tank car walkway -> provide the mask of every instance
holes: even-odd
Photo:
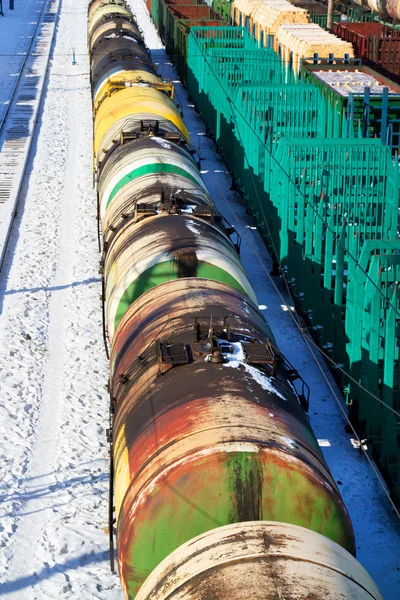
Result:
[[[21,65],[16,66],[21,69],[13,91],[9,90],[9,104],[3,104],[8,107],[0,115],[0,269],[1,269],[17,205],[38,116],[38,112],[44,88],[48,65],[55,31],[60,0],[44,0],[37,22],[33,32],[33,37]],[[2,27],[7,27],[6,16],[1,23]]]

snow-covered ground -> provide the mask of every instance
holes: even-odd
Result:
[[[105,439],[108,405],[106,386],[108,367],[102,341],[96,224],[95,194],[92,188],[91,157],[92,128],[86,38],[87,0],[63,0],[57,37],[46,96],[39,123],[39,134],[31,156],[29,180],[26,184],[5,267],[0,277],[0,474],[0,596],[17,600],[40,600],[60,598],[122,600],[118,577],[109,573],[107,523],[108,487],[108,451]],[[194,146],[201,149],[203,176],[223,214],[236,226],[242,237],[242,258],[266,316],[282,350],[312,387],[310,419],[351,515],[357,536],[358,557],[388,600],[400,599],[400,539],[397,520],[367,460],[358,452],[344,429],[345,423],[324,377],[292,320],[286,304],[275,291],[269,276],[270,262],[263,243],[247,219],[242,205],[230,188],[230,178],[212,142],[206,137],[203,123],[192,109],[149,19],[142,0],[133,0],[131,4],[162,76],[172,78]],[[0,23],[0,53],[5,45],[7,15]],[[0,66],[0,89],[11,71]],[[21,10],[20,35],[28,32]],[[77,55],[77,65],[70,64],[74,45]],[[285,299],[283,283],[274,280]],[[26,0],[26,4],[36,5],[37,0]]]
[[[9,0],[3,0],[3,9],[4,17],[0,17],[0,124],[7,108],[8,103],[17,79],[33,34],[40,13],[45,0],[26,0],[23,2],[15,0],[15,10],[9,10]]]
[[[6,263],[0,279],[0,354],[1,376],[0,423],[1,502],[0,515],[0,596],[15,599],[70,598],[90,600],[94,598],[122,598],[117,575],[111,575],[108,565],[107,509],[108,505],[108,450],[105,437],[108,403],[106,388],[108,368],[102,340],[96,223],[96,199],[92,187],[91,154],[92,129],[87,50],[87,0],[64,0],[46,96],[39,123],[39,135],[32,153],[29,181],[25,188]],[[72,44],[78,54],[78,65],[72,66]],[[0,41],[6,23],[7,15],[0,23]]]

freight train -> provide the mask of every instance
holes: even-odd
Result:
[[[356,559],[354,535],[349,516],[309,424],[307,387],[279,350],[270,329],[259,310],[256,298],[239,257],[240,239],[218,211],[202,179],[185,124],[175,102],[173,85],[159,77],[134,16],[124,0],[91,0],[88,16],[94,127],[94,158],[103,244],[102,265],[107,333],[110,344],[110,432],[112,497],[115,513],[119,573],[125,598],[143,600],[180,599],[217,600],[290,598],[303,599],[382,599],[378,589]],[[109,527],[112,538],[113,514]]]

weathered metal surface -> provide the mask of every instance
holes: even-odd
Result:
[[[124,16],[123,18],[116,18],[112,20],[108,20],[104,22],[100,22],[97,27],[93,30],[89,40],[89,49],[91,53],[95,51],[98,43],[100,43],[104,37],[115,35],[119,36],[124,35],[128,35],[135,39],[139,44],[143,45],[143,39],[136,24]]]
[[[206,191],[197,183],[182,175],[174,173],[162,172],[160,168],[160,172],[149,173],[130,182],[116,193],[103,218],[103,239],[107,245],[114,229],[120,227],[123,222],[131,218],[138,220],[159,213],[162,207],[171,212],[195,214],[203,207],[211,218],[215,211],[214,207],[208,203],[209,197]]]
[[[88,4],[88,14],[94,7],[94,6],[99,4],[105,0],[91,0]]]
[[[387,3],[384,3],[383,0],[377,0],[378,7],[382,9],[383,9],[385,6],[388,13],[389,17],[396,21],[400,20],[400,1],[398,0],[387,0]]]
[[[168,131],[180,132],[189,141],[189,135],[178,109],[172,100],[163,92],[148,86],[138,83],[117,92],[104,100],[96,114],[95,123],[95,131],[94,150],[96,156],[100,156],[111,147],[115,138],[119,138],[121,131],[132,131],[135,126],[140,131],[141,121],[158,121]]]
[[[196,205],[211,206],[212,203],[196,164],[191,155],[185,148],[163,138],[152,136],[129,141],[117,147],[108,158],[99,176],[99,196],[103,230],[106,239],[110,226],[116,227],[120,220],[133,213],[134,207],[148,205],[151,210],[151,204],[156,207],[161,203],[174,202],[178,206]]]
[[[99,22],[112,15],[116,17],[130,17],[131,13],[125,6],[123,2],[119,5],[113,4],[102,5],[97,8],[93,9],[92,13],[89,16],[89,35],[90,35]]]
[[[121,6],[126,7],[126,3],[125,0],[92,0],[88,5],[88,15],[89,17],[93,15],[100,7],[107,6]]]
[[[198,277],[207,278],[226,283],[248,295],[255,302],[256,298],[233,245],[220,228],[190,215],[170,215],[161,214],[135,224],[132,220],[121,226],[109,243],[105,261],[106,296],[108,329],[111,339],[122,316],[132,303],[143,293],[166,281],[186,277]]]
[[[265,522],[249,522],[226,526],[210,531],[183,545],[162,562],[146,581],[136,596],[136,600],[242,600],[246,598],[253,600],[271,600],[284,599],[309,600],[384,600],[371,578],[362,566],[340,546],[317,534],[303,528],[283,523]]]
[[[133,597],[144,580],[161,560],[181,544],[213,527],[249,520],[273,520],[296,524],[315,530],[354,552],[354,540],[350,521],[335,484],[328,470],[313,434],[288,384],[282,379],[272,378],[257,369],[247,369],[238,361],[237,366],[208,363],[202,361],[172,369],[152,383],[144,384],[140,377],[130,386],[120,406],[125,418],[122,423],[117,412],[114,446],[119,563],[121,576]]]
[[[92,84],[94,89],[98,88],[98,83],[103,80],[116,70],[120,71],[129,70],[139,70],[156,75],[156,69],[150,62],[147,50],[142,46],[138,44],[132,45],[132,40],[122,37],[114,39],[107,40],[97,45],[96,51],[92,54]]]
[[[150,63],[149,56],[147,49],[141,44],[136,43],[132,44],[132,39],[130,39],[130,32],[120,34],[119,36],[114,31],[111,36],[106,34],[100,39],[98,39],[97,43],[92,50],[92,64],[91,66],[92,72],[98,68],[98,64],[101,58],[105,56],[109,61],[112,58],[133,57]],[[154,71],[155,70],[154,65],[150,64]]]
[[[196,318],[203,331],[212,327],[226,329],[241,339],[247,337],[262,340],[268,339],[275,343],[272,333],[256,306],[245,295],[224,283],[200,278],[185,278],[171,281],[158,286],[156,294],[151,290],[143,295],[129,308],[120,322],[113,339],[110,361],[110,383],[113,398],[119,405],[120,394],[124,395],[126,386],[120,378],[139,362],[132,357],[145,356],[147,348],[151,352],[151,345],[159,337],[166,339],[172,335],[180,341],[184,340],[189,335],[192,340]]]
[[[156,86],[160,84],[160,80],[158,75],[151,72],[151,69],[143,70],[143,64],[139,64],[139,69],[131,70],[119,70],[120,65],[113,65],[104,71],[103,77],[98,80],[96,87],[93,89],[94,109],[96,113],[100,105],[109,94],[112,89],[117,87],[120,88],[122,84],[130,84],[135,83],[148,84],[151,86]],[[129,64],[129,69],[135,66],[131,61]],[[105,156],[103,156],[104,161]]]
[[[399,19],[400,15],[400,8],[398,5],[398,0],[354,0],[356,4],[365,8],[366,9],[378,14],[383,18],[386,19],[390,17],[394,19]]]

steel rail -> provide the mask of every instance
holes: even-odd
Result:
[[[43,4],[41,9],[30,41],[27,49],[25,53],[18,77],[15,83],[10,96],[7,107],[3,116],[0,121],[0,137],[9,112],[10,107],[14,98],[25,67],[26,62],[31,50],[33,43],[36,38],[36,35],[44,13],[44,10],[48,0],[43,0]]]
[[[0,123],[0,143],[3,139],[0,155],[0,273],[3,268],[12,231],[14,221],[19,203],[22,186],[25,178],[28,161],[36,129],[37,119],[40,109],[45,88],[50,58],[54,44],[56,29],[56,25],[60,12],[61,0],[44,0],[34,31],[24,58],[18,78],[14,86],[9,103]],[[19,93],[23,99],[24,86],[29,89],[29,69],[35,68],[35,62],[31,63],[28,59],[36,60],[39,69],[41,69],[40,82],[36,87],[37,95],[30,98],[33,113],[28,118],[24,112],[24,104],[23,100],[18,104]],[[19,121],[24,120],[21,130],[25,127],[26,135],[15,136],[11,135],[7,139],[7,128],[13,117],[18,122],[18,111],[22,116]],[[39,37],[43,27],[46,23],[46,15],[51,15],[54,25],[49,33],[48,37],[41,41]],[[39,49],[35,52],[35,45],[39,45]],[[19,129],[17,124],[14,129]],[[41,65],[40,60],[45,61]]]

